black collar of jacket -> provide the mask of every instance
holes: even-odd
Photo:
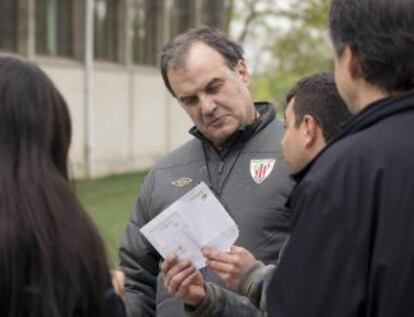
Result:
[[[347,123],[344,126],[341,132],[333,141],[334,141],[355,133],[368,127],[385,118],[404,112],[414,110],[414,90],[395,96],[388,97],[377,101],[369,105],[356,115]]]
[[[364,129],[387,117],[389,117],[407,111],[414,111],[414,90],[395,96],[388,97],[374,102],[369,105],[347,122],[342,128],[341,132],[310,162],[299,172],[290,176],[297,182],[301,181],[315,161],[328,147],[337,141]]]
[[[259,117],[252,123],[242,126],[230,137],[222,147],[220,151],[220,156],[224,156],[234,145],[246,142],[252,135],[256,134],[260,131],[265,127],[275,118],[276,114],[273,104],[266,102],[255,102],[254,106],[257,112],[259,113]],[[190,135],[191,134],[200,140],[205,144],[209,144],[210,146],[214,148],[210,141],[194,126],[189,131]]]

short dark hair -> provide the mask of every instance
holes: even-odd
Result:
[[[414,86],[414,60],[413,56],[414,48],[414,2],[403,0],[331,0],[329,19],[330,36],[337,54],[341,54],[345,45],[349,46],[353,53],[357,56],[364,78],[369,82],[388,92],[403,91],[411,90]]]
[[[171,69],[179,69],[185,66],[185,59],[189,50],[194,43],[202,42],[214,49],[222,55],[230,69],[234,69],[234,68],[240,60],[244,60],[244,52],[242,47],[235,42],[229,39],[221,32],[210,27],[201,27],[191,29],[175,38],[164,46],[161,56],[161,71],[162,77],[167,88],[174,97],[175,95],[170,84],[168,77],[168,71]]]
[[[321,128],[323,136],[328,144],[339,132],[342,124],[350,118],[351,114],[337,91],[333,74],[329,72],[323,72],[304,78],[297,82],[293,88],[288,93],[286,97],[286,105],[290,102],[292,98],[295,98],[293,109],[295,116],[295,126],[298,127],[301,123],[305,115],[309,115],[313,117]]]

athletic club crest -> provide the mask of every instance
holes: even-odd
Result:
[[[269,176],[273,169],[276,161],[275,159],[252,159],[250,162],[250,173],[253,180],[258,184],[262,183],[265,179]]]

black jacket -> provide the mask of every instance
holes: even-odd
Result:
[[[261,115],[256,123],[242,128],[219,155],[205,138],[194,130],[192,132],[196,137],[164,158],[149,172],[143,185],[133,214],[126,230],[120,251],[121,266],[127,276],[126,289],[127,310],[130,317],[159,316],[186,316],[181,302],[167,294],[159,274],[159,266],[160,256],[139,232],[140,228],[181,196],[202,181],[209,185],[226,208],[239,227],[240,235],[236,243],[249,249],[260,259],[267,263],[275,263],[280,248],[288,234],[290,214],[286,210],[284,206],[291,189],[292,182],[289,178],[280,145],[280,140],[283,135],[283,128],[281,123],[275,119],[275,111],[271,105],[264,103],[255,105]],[[252,160],[271,159],[276,161],[268,177],[259,184],[254,181],[251,175]],[[208,269],[202,271],[206,281],[215,282],[223,286],[223,282]]]
[[[126,315],[124,304],[121,299],[115,292],[112,286],[112,284],[107,290],[105,294],[104,301],[104,310],[105,308],[104,316],[107,317],[125,317]]]
[[[382,100],[367,107],[346,125],[343,132],[331,146],[327,147],[307,170],[298,175],[299,183],[294,190],[289,202],[293,218],[293,232],[280,264],[268,288],[267,297],[269,316],[310,317],[361,317],[395,317],[414,316],[414,103],[414,91],[403,95]]]

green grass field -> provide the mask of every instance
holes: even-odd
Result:
[[[133,209],[137,195],[146,173],[141,173],[136,173],[112,176],[94,180],[83,180],[75,182],[75,189],[78,196],[86,210],[92,217],[98,227],[106,245],[110,262],[112,266],[118,265],[118,248],[121,237]]]

